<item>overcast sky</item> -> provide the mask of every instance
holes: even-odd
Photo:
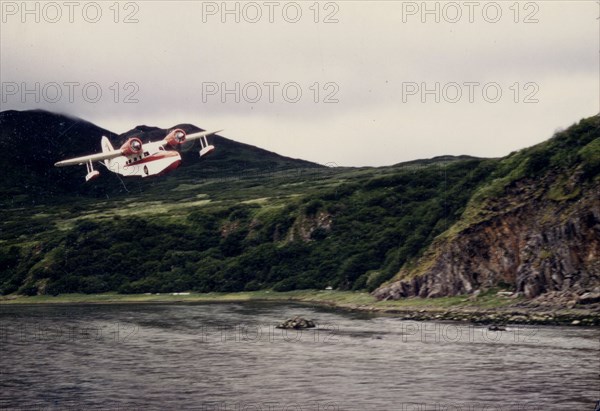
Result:
[[[206,129],[224,128],[223,136],[288,155],[317,162],[351,166],[377,166],[445,154],[496,157],[550,138],[555,130],[600,112],[599,55],[600,43],[600,7],[596,1],[475,2],[345,1],[330,2],[298,1],[235,2],[186,1],[84,2],[2,2],[2,23],[0,27],[0,73],[2,84],[2,110],[39,108],[76,115],[119,134],[143,123],[166,128],[185,121]]]

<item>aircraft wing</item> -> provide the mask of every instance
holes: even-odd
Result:
[[[74,165],[79,165],[84,164],[91,161],[92,162],[99,161],[116,158],[122,155],[121,150],[116,150],[94,154],[61,161],[55,163],[55,167],[60,167]]]
[[[218,130],[216,131],[205,131],[186,135],[185,138],[186,141],[191,141],[199,139],[203,137],[215,134],[220,132],[224,130]]]

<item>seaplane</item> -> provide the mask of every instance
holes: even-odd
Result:
[[[99,171],[94,169],[93,163],[98,162],[105,166],[108,170],[124,176],[138,176],[145,177],[162,175],[177,168],[181,163],[181,155],[176,151],[172,149],[186,142],[199,140],[201,147],[199,154],[201,158],[214,151],[215,147],[208,143],[207,137],[222,131],[205,131],[189,134],[180,129],[174,129],[168,133],[164,139],[160,141],[142,143],[141,139],[137,137],[129,138],[120,148],[115,149],[106,135],[101,138],[102,153],[93,154],[65,160],[55,163],[55,167],[60,167],[85,164],[87,168],[86,182],[96,178],[100,175]]]

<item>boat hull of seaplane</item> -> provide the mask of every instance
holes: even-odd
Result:
[[[108,161],[106,165],[110,170],[124,176],[138,176],[142,177],[157,176],[163,175],[178,168],[182,162],[181,155],[176,151],[164,150],[136,160],[121,158]]]

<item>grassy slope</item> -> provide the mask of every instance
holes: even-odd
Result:
[[[470,200],[464,214],[461,219],[447,234],[455,234],[474,224],[491,218],[506,211],[489,207],[490,203],[495,202],[500,198],[508,196],[507,188],[519,181],[528,181],[531,187],[537,186],[541,189],[545,189],[543,181],[550,174],[561,175],[545,194],[547,200],[560,202],[573,200],[579,197],[582,189],[591,189],[600,182],[600,115],[581,120],[568,129],[557,133],[550,139],[534,146],[517,151],[501,159],[487,182],[479,187]],[[569,187],[568,180],[575,173],[583,173],[585,186]]]
[[[600,186],[600,114],[583,120],[565,130],[557,133],[550,139],[531,147],[516,151],[494,162],[493,171],[483,179],[469,200],[460,219],[447,230],[435,239],[435,244],[427,250],[419,261],[412,261],[393,277],[391,281],[413,278],[427,272],[444,246],[445,242],[451,241],[470,227],[502,215],[522,205],[516,202],[511,191],[517,184],[525,185],[530,194],[527,198],[537,198],[543,201],[566,204],[579,200],[584,192],[597,191]]]
[[[396,270],[404,259],[420,250],[458,216],[479,179],[490,170],[481,160],[465,160],[459,162],[358,169],[299,169],[202,180],[175,175],[155,180],[143,190],[98,201],[84,197],[62,198],[27,207],[9,207],[5,211],[0,240],[0,264],[5,270],[0,276],[0,287],[4,292],[37,293],[54,288],[54,292],[100,292],[119,289],[123,292],[170,291],[237,291],[267,288],[279,285],[279,289],[310,288],[332,285],[343,288],[373,287]],[[333,226],[302,239],[303,230],[313,230],[324,214],[331,216]],[[121,265],[126,279],[113,271]],[[383,273],[376,271],[385,266],[390,268]]]
[[[143,303],[158,302],[162,303],[175,302],[229,302],[252,301],[292,301],[321,303],[350,308],[371,308],[382,311],[405,308],[410,310],[425,309],[436,311],[454,307],[482,309],[508,307],[523,299],[512,299],[496,296],[492,293],[488,293],[476,299],[468,299],[462,296],[456,297],[447,297],[429,300],[416,298],[388,301],[378,301],[368,293],[364,292],[324,290],[299,290],[284,292],[277,292],[269,290],[256,291],[225,293],[191,293],[187,295],[175,295],[171,293],[122,294],[112,293],[90,294],[63,294],[56,296],[45,295],[12,297],[1,299],[0,304],[44,304],[63,303],[67,304],[82,303]]]

